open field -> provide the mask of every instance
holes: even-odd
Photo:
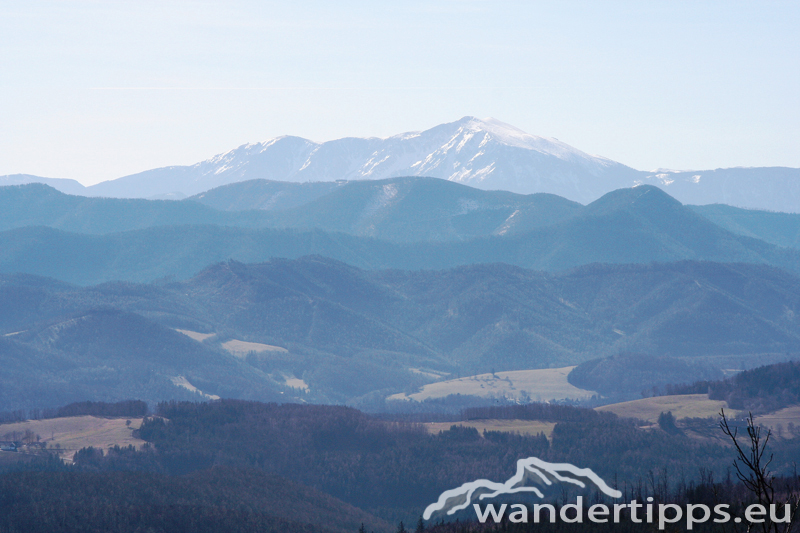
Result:
[[[753,418],[756,424],[770,428],[774,435],[779,437],[788,439],[800,437],[800,405],[795,405],[764,415]]]
[[[141,418],[130,418],[131,425],[127,427],[125,418],[102,418],[91,416],[78,416],[40,420],[36,420],[0,425],[0,440],[15,440],[21,438],[27,429],[40,436],[41,440],[47,443],[48,449],[58,449],[59,456],[70,462],[76,450],[90,446],[105,449],[115,445],[124,446],[133,445],[139,448],[146,442],[132,437],[132,431],[139,428],[142,422]]]
[[[289,351],[282,347],[275,346],[259,343],[249,342],[233,339],[222,344],[223,348],[233,355],[240,358],[244,358],[251,352],[255,353],[274,352],[286,353]]]
[[[207,394],[202,391],[189,382],[184,376],[178,376],[171,378],[173,384],[178,387],[184,388],[190,391],[198,394],[207,399],[212,400],[219,400],[220,396]]]
[[[430,370],[426,370],[418,368],[409,368],[409,371],[414,374],[421,375],[429,378],[436,379],[441,379],[450,374],[446,373]]]
[[[302,378],[298,378],[293,375],[283,373],[281,376],[286,386],[291,388],[298,389],[305,391],[309,391],[309,386]]]
[[[214,337],[216,334],[214,333],[206,334],[189,330],[179,329],[175,330],[199,342],[203,342],[207,339]]]
[[[580,389],[567,382],[567,376],[574,366],[563,368],[512,371],[482,374],[433,383],[426,385],[418,392],[408,395],[401,393],[389,397],[390,400],[411,400],[421,401],[431,398],[439,398],[454,394],[471,395],[489,398],[496,397],[534,401],[543,401],[569,399],[588,399],[598,393]]]
[[[710,400],[706,394],[694,394],[692,395],[681,395],[654,397],[608,405],[596,408],[597,411],[611,412],[623,418],[635,418],[655,423],[662,412],[671,412],[676,419],[687,418],[699,418],[714,417],[719,413],[721,408],[727,408],[725,401]],[[736,415],[737,411],[729,410],[731,415]]]
[[[542,432],[549,439],[556,424],[555,422],[548,422],[533,420],[517,420],[484,419],[459,422],[446,422],[426,423],[424,424],[428,432],[435,435],[441,431],[448,431],[452,425],[466,427],[476,428],[481,435],[484,431],[493,431],[514,433],[518,433],[524,435],[537,435]]]
[[[222,347],[231,354],[241,359],[245,358],[250,353],[256,353],[273,352],[286,353],[289,351],[282,347],[260,343],[250,342],[233,339],[221,344]],[[202,333],[189,330],[179,329],[175,330],[199,342],[203,342],[216,336],[216,333]]]

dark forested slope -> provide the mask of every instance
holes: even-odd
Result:
[[[286,376],[305,379],[314,400],[343,402],[372,393],[384,395],[421,386],[433,378],[412,370],[421,368],[460,374],[566,366],[631,351],[652,362],[665,357],[692,358],[695,363],[681,365],[685,376],[700,368],[710,370],[681,380],[714,377],[721,368],[750,368],[770,357],[800,352],[800,282],[795,275],[767,266],[690,262],[644,265],[591,265],[554,275],[501,264],[477,265],[439,271],[363,270],[319,256],[249,265],[233,262],[216,264],[186,282],[152,286],[117,282],[82,288],[31,276],[0,276],[0,293],[6,304],[0,316],[0,330],[10,368],[23,372],[7,382],[13,391],[22,383],[54,383],[53,391],[71,379],[96,379],[98,392],[104,382],[151,388],[127,390],[126,396],[155,397],[156,385],[182,376],[206,394],[257,399],[281,391]],[[223,347],[231,340],[261,343],[278,349],[234,357]],[[214,335],[201,343],[173,330],[184,329]],[[57,396],[57,402],[122,398]],[[125,370],[97,372],[106,362]],[[161,368],[152,379],[142,368]],[[625,365],[617,365],[608,378],[623,372]],[[50,364],[27,364],[39,360]]]
[[[387,531],[391,528],[386,522],[326,494],[263,471],[234,469],[220,467],[184,476],[170,476],[152,473],[68,471],[62,472],[25,472],[0,475],[0,531],[63,531],[92,533],[119,532],[199,533],[238,532],[297,533],[353,533],[363,524],[372,531]]]
[[[173,330],[137,314],[111,309],[98,309],[64,316],[41,323],[31,324],[28,329],[10,336],[0,337],[0,358],[2,365],[0,376],[0,410],[49,407],[82,400],[114,401],[130,397],[139,397],[151,402],[166,398],[198,399],[219,396],[268,400],[279,398],[281,387],[262,372],[222,351],[195,341]],[[193,391],[192,386],[203,392]]]

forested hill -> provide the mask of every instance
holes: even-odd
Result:
[[[271,209],[275,227],[317,228],[397,242],[436,241],[459,241],[481,236],[519,234],[540,227],[549,226],[568,219],[579,213],[584,206],[555,195],[542,193],[523,195],[502,191],[484,191],[441,179],[413,177],[370,181],[355,181],[343,183],[328,193],[298,206],[282,210]],[[273,190],[276,183],[256,180],[214,189],[191,199],[212,206],[219,206],[223,199],[240,196],[242,205],[251,205],[248,200],[253,194],[257,199],[266,193],[261,190]],[[286,195],[282,190],[273,194],[259,205],[272,206],[272,201],[281,202]]]
[[[164,509],[175,509],[176,524],[190,519],[192,509],[208,523],[221,524],[236,518],[263,525],[270,515],[277,521],[299,522],[342,531],[363,520],[369,530],[388,531],[373,515],[395,524],[401,519],[411,525],[442,492],[477,478],[504,481],[513,475],[518,458],[535,457],[554,463],[566,462],[590,469],[630,497],[637,491],[654,491],[662,483],[670,490],[675,483],[695,480],[699,466],[719,479],[724,477],[732,456],[731,448],[719,442],[696,440],[679,433],[671,434],[652,428],[644,430],[630,420],[619,420],[613,415],[582,408],[538,406],[472,411],[471,415],[544,419],[554,424],[550,437],[487,431],[458,426],[430,435],[423,425],[379,420],[350,408],[331,406],[283,405],[225,400],[211,403],[161,403],[155,417],[148,418],[137,435],[153,446],[138,453],[130,449],[84,450],[75,455],[75,466],[62,474],[0,474],[0,501],[7,502],[10,512],[0,516],[0,525],[27,518],[24,511],[38,511],[42,520],[56,520],[59,512],[68,509],[94,523],[114,524],[114,520],[160,525],[170,516]],[[772,444],[775,456],[771,469],[779,475],[789,473],[797,445],[788,442]],[[541,487],[548,501],[564,498],[565,485]],[[52,493],[53,511],[40,507],[37,494]],[[131,514],[131,508],[153,512]],[[98,513],[97,507],[118,512]],[[682,472],[679,482],[672,472]]]
[[[555,271],[593,263],[642,263],[688,259],[773,265],[796,273],[800,273],[800,250],[784,248],[755,239],[732,234],[685,207],[655,187],[638,187],[612,192],[581,210],[580,214],[556,224],[515,235],[483,237],[459,242],[438,242],[398,243],[318,230],[261,229],[215,226],[165,226],[105,235],[74,234],[43,227],[15,229],[0,233],[0,272],[22,272],[47,276],[74,283],[91,284],[115,280],[150,281],[162,278],[187,279],[212,263],[232,259],[244,262],[262,262],[274,257],[295,258],[310,254],[322,255],[364,268],[439,269],[468,264],[502,262],[527,268]]]
[[[690,385],[671,386],[664,389],[667,394],[708,393],[709,398],[726,401],[729,408],[756,413],[765,413],[792,405],[800,404],[800,361],[794,360],[763,366],[745,371],[725,380],[700,381]]]
[[[161,398],[190,398],[197,393],[176,384],[184,379],[207,395],[267,400],[298,395],[285,384],[290,377],[302,378],[309,389],[302,399],[331,402],[365,401],[415,389],[443,375],[564,367],[629,351],[653,362],[656,373],[671,367],[664,358],[683,357],[674,381],[692,382],[698,378],[687,358],[717,369],[750,368],[766,358],[800,352],[800,283],[798,277],[775,268],[755,265],[690,262],[644,265],[591,265],[558,274],[527,270],[503,264],[475,265],[439,271],[364,270],[315,255],[300,260],[277,259],[263,264],[218,263],[186,282],[150,286],[117,282],[84,288],[27,275],[0,276],[0,343],[6,355],[0,410],[51,406],[82,400],[111,401],[133,396],[152,401]],[[626,373],[624,365],[611,368],[610,383],[624,383],[615,376]],[[235,356],[237,344],[249,348]]]
[[[362,524],[371,531],[387,532],[392,528],[387,522],[329,495],[278,476],[255,469],[217,467],[185,476],[171,476],[153,472],[119,472],[119,463],[107,471],[90,461],[94,453],[102,454],[101,450],[90,449],[83,456],[87,467],[57,472],[23,472],[0,474],[0,531],[50,532],[55,531],[98,532],[220,533],[258,532],[267,533],[355,533]],[[138,455],[128,450],[112,450],[108,453],[112,458]],[[129,461],[127,466],[139,469],[143,466]]]
[[[800,213],[786,213],[737,208],[721,204],[700,206],[689,206],[696,212],[702,215],[721,227],[736,234],[760,239],[780,246],[800,248]]]
[[[248,227],[269,225],[268,213],[260,211],[232,213],[217,210],[195,202],[180,202],[165,200],[94,198],[64,194],[46,185],[35,183],[25,185],[0,187],[0,229],[5,230],[30,226],[45,226],[78,233],[99,234],[181,224],[202,224],[235,225]]]
[[[531,229],[554,224],[571,217],[583,207],[579,204],[551,194],[520,195],[502,191],[484,191],[444,180],[414,177],[374,181],[303,183],[290,183],[254,180],[212,190],[185,201],[103,198],[92,198],[62,194],[49,186],[38,184],[0,187],[0,230],[34,226],[45,226],[72,232],[100,234],[180,224],[198,224],[256,228],[317,228],[399,242],[462,240],[496,234],[522,233]],[[241,208],[229,210],[231,201]]]
[[[220,187],[183,201],[99,198],[66,195],[42,184],[0,187],[0,231],[29,226],[45,226],[71,232],[99,234],[182,224],[229,226],[247,228],[270,228],[321,229],[394,242],[459,241],[494,235],[518,235],[579,217],[596,215],[600,206],[608,206],[610,197],[625,200],[614,209],[625,209],[625,203],[643,203],[639,196],[653,195],[655,187],[645,186],[615,191],[594,203],[584,206],[551,194],[520,195],[504,191],[484,191],[444,180],[431,178],[407,177],[372,181],[295,183],[255,180]],[[686,207],[733,234],[760,239],[773,244],[797,248],[800,244],[800,215],[739,209],[724,205]],[[663,209],[647,203],[668,196],[659,189],[654,198],[644,199],[645,209]],[[689,216],[679,210],[669,216]]]

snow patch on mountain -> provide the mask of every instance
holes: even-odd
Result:
[[[637,172],[607,159],[589,155],[555,139],[535,136],[493,118],[465,117],[458,121],[440,125],[425,131],[407,132],[385,138],[345,138],[319,143],[297,137],[284,136],[257,143],[246,144],[188,167],[169,167],[145,172],[96,185],[88,189],[88,194],[121,197],[146,197],[178,191],[188,196],[219,186],[257,178],[296,182],[377,179],[405,176],[424,176],[437,177],[485,189],[504,189],[519,193],[550,192],[582,201],[588,201],[600,196],[606,189],[593,182],[615,169]]]
[[[346,138],[320,143],[293,136],[283,136],[256,143],[245,144],[192,165],[159,168],[84,188],[77,182],[17,175],[0,177],[0,185],[36,182],[47,183],[64,192],[89,196],[144,198],[178,198],[195,195],[216,187],[252,179],[298,182],[383,179],[406,176],[423,176],[440,178],[486,190],[504,190],[524,194],[546,192],[586,204],[615,189],[646,184],[658,186],[683,203],[697,204],[726,203],[734,206],[800,213],[800,168],[739,168],[685,171],[662,169],[642,172],[600,156],[588,154],[554,138],[536,136],[493,118],[480,119],[468,116],[457,121],[439,125],[424,131],[407,132],[385,138]]]

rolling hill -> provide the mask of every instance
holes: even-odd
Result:
[[[229,226],[162,226],[102,235],[75,234],[42,227],[26,227],[0,232],[0,272],[38,274],[85,285],[115,280],[147,282],[158,279],[187,279],[212,263],[232,259],[247,263],[265,261],[275,257],[295,258],[316,253],[364,268],[439,269],[478,263],[502,262],[523,267],[555,271],[593,263],[647,263],[655,261],[698,260],[768,264],[800,273],[800,250],[788,249],[724,230],[653,186],[617,190],[582,208],[549,197],[533,196],[532,226],[547,221],[554,209],[567,218],[558,223],[510,234],[484,236],[461,241],[396,242],[332,232],[286,228],[245,228]],[[417,234],[444,235],[455,218],[444,213],[437,224],[407,221]],[[380,230],[400,238],[391,222],[392,209],[385,211],[388,222]],[[342,214],[343,224],[355,231],[352,218]],[[320,209],[322,219],[337,211]],[[411,182],[411,188],[432,183],[424,181]],[[496,221],[482,227],[497,229]]]
[[[0,375],[0,411],[14,408],[51,407],[82,400],[118,401],[123,398],[136,397],[152,402],[165,398],[198,400],[213,395],[268,400],[280,399],[281,385],[252,367],[221,351],[194,341],[179,333],[137,314],[117,310],[105,309],[74,313],[41,313],[54,318],[36,323],[28,323],[25,330],[0,337],[3,371]],[[198,394],[192,386],[203,392]]]
[[[397,242],[469,240],[476,237],[498,235],[517,235],[579,217],[603,211],[601,207],[620,192],[604,196],[604,201],[585,207],[557,196],[545,194],[521,195],[500,191],[485,191],[434,178],[405,177],[382,180],[343,182],[294,183],[252,180],[216,188],[181,202],[68,196],[42,184],[0,187],[0,231],[29,226],[43,226],[86,234],[102,234],[164,226],[193,224],[253,228],[272,228],[321,229]],[[722,205],[686,206],[717,225],[737,235],[760,239],[779,246],[800,248],[800,215],[740,209]]]
[[[232,211],[238,211],[255,209],[268,211],[286,209],[301,206],[328,194],[348,183],[345,179],[332,182],[303,182],[299,183],[264,179],[252,179],[213,188],[188,198],[187,201],[195,201],[219,210]]]
[[[556,196],[544,194],[520,195],[498,191],[484,191],[438,179],[406,177],[389,180],[301,184],[255,180],[217,188],[182,202],[156,200],[99,198],[65,195],[48,186],[39,184],[0,187],[0,231],[37,225],[86,234],[103,234],[162,226],[197,224],[252,228],[317,228],[398,242],[463,240],[478,236],[517,233],[559,222],[572,216],[582,206]],[[231,202],[239,207],[255,205],[257,209],[227,209]]]
[[[355,181],[342,184],[330,193],[293,208],[271,213],[274,227],[317,228],[360,236],[367,236],[395,242],[467,240],[473,237],[521,233],[560,222],[574,216],[583,206],[554,195],[544,194],[521,195],[499,191],[484,191],[439,179],[427,178],[396,178],[384,180]],[[225,188],[237,190],[244,184],[235,184]]]
[[[775,212],[750,209],[742,209],[720,204],[699,206],[689,206],[696,212],[702,215],[719,226],[733,233],[760,239],[773,244],[786,247],[800,248],[800,214]]]
[[[480,373],[563,367],[626,352],[654,362],[655,372],[664,374],[663,361],[678,357],[671,376],[694,382],[699,367],[711,378],[723,370],[748,368],[800,352],[800,284],[797,277],[769,266],[692,262],[640,265],[591,265],[555,274],[499,264],[473,265],[438,271],[363,270],[319,256],[296,260],[278,259],[262,264],[220,263],[183,282],[154,285],[115,282],[83,288],[31,276],[13,275],[0,277],[0,295],[10,311],[0,314],[0,333],[7,364],[5,410],[24,401],[55,403],[92,399],[110,401],[133,397],[152,398],[221,396],[243,398],[296,398],[311,401],[374,403],[393,393],[412,393],[429,382]],[[273,348],[234,355],[225,348],[234,339],[238,345]],[[603,378],[620,385],[626,364],[604,370]],[[595,383],[584,389],[607,391]],[[58,391],[73,391],[68,398]]]
[[[270,225],[267,213],[257,211],[232,214],[207,207],[196,202],[179,202],[163,200],[96,198],[64,194],[47,185],[31,183],[26,185],[0,187],[0,229],[4,230],[32,226],[46,226],[72,232],[88,234],[102,234],[161,226],[188,224],[208,224],[250,227],[262,227]]]

